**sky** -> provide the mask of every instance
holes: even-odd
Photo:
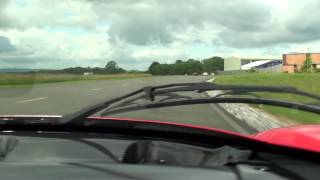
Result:
[[[163,63],[171,63],[179,59],[202,59],[214,56],[219,56],[226,58],[233,56],[251,58],[281,58],[283,53],[300,52],[320,52],[320,1],[316,0],[216,0],[80,0],[0,0],[0,68],[35,68],[56,69],[79,66],[103,67],[107,62],[113,60],[117,62],[119,66],[129,69],[145,70],[154,60]]]

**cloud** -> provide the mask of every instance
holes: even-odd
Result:
[[[320,15],[318,8],[320,4],[317,0],[263,0],[259,1],[247,0],[230,0],[226,1],[218,0],[174,0],[110,0],[106,1],[100,0],[68,0],[64,1],[22,0],[0,0],[0,36],[1,60],[6,59],[6,65],[19,66],[25,66],[26,62],[30,62],[30,66],[41,66],[54,68],[72,66],[104,66],[107,61],[114,60],[121,66],[131,69],[146,69],[152,61],[156,60],[162,62],[172,62],[177,59],[200,58],[217,55],[227,57],[231,55],[246,56],[262,56],[281,57],[281,52],[300,51],[311,48],[317,51],[320,46],[320,26],[318,22]]]
[[[1,0],[0,3],[0,28],[8,27],[9,25],[9,20],[6,14],[5,13],[6,8],[9,2],[9,0]]]
[[[315,42],[320,39],[320,26],[319,24],[320,14],[317,8],[320,4],[320,2],[315,0],[298,1],[296,0],[284,0],[282,5],[280,2],[271,4],[272,1],[265,1],[270,4],[263,4],[265,8],[269,8],[269,13],[267,13],[265,20],[260,22],[266,24],[259,30],[255,30],[250,32],[229,28],[219,33],[219,37],[225,44],[227,46],[238,48],[265,48],[269,49],[273,46],[281,46],[291,44],[305,44],[311,41]],[[252,19],[248,19],[249,24]],[[252,22],[254,25],[256,22]],[[240,27],[244,27],[242,24]]]
[[[9,0],[1,0],[0,5],[0,23],[0,27],[7,28],[11,28],[23,30],[27,29],[31,27],[59,27],[63,26],[76,27],[84,27],[90,29],[94,28],[96,23],[95,14],[91,9],[91,4],[84,0],[72,1],[74,0],[54,1],[32,0],[21,0],[17,1]]]
[[[10,39],[6,38],[8,37],[0,36],[0,53],[16,52],[15,51],[17,50],[16,46],[11,43]]]
[[[319,5],[320,7],[320,2],[318,1],[313,1],[307,0],[299,4],[299,7],[294,7],[292,10],[294,13],[289,16],[287,21],[285,23],[286,26],[290,32],[296,35],[299,35],[304,37],[297,38],[297,41],[308,41],[320,38],[320,25],[319,23],[320,13],[318,10]]]
[[[218,28],[226,28],[239,31],[251,31],[260,30],[267,26],[269,19],[271,10],[266,8],[263,4],[254,3],[250,1],[241,1],[237,0],[232,2],[226,1],[201,1],[192,0],[187,3],[184,1],[171,1],[167,0],[163,1],[132,1],[127,0],[119,2],[109,1],[93,1],[93,8],[100,18],[105,20],[110,23],[110,28],[109,32],[112,37],[117,38],[121,38],[130,43],[138,45],[161,44],[169,44],[176,40],[173,33],[183,33],[187,28],[194,27],[198,29],[203,29],[205,24],[214,24]]]

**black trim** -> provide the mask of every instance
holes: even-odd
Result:
[[[100,114],[103,116],[121,113],[125,112],[136,111],[146,109],[158,108],[165,107],[176,106],[187,105],[200,104],[221,103],[239,103],[256,104],[273,105],[281,107],[286,107],[315,113],[320,114],[320,107],[316,106],[305,105],[303,104],[291,102],[275,100],[270,99],[254,98],[229,97],[219,97],[217,98],[212,98],[184,100],[177,101],[171,102],[165,102],[152,104],[148,104],[140,106],[131,107],[118,109],[111,111],[107,111]]]
[[[147,139],[158,140],[182,143],[212,148],[219,147],[226,145],[232,146],[238,148],[242,148],[249,149],[257,153],[264,152],[287,156],[292,158],[306,160],[318,163],[320,162],[320,153],[310,151],[296,148],[286,147],[285,146],[269,144],[244,137],[202,129],[197,129],[189,127],[152,123],[148,123],[148,124],[157,126],[158,130],[155,128],[151,129],[145,128],[139,128],[139,127],[147,124],[145,122],[119,121],[111,119],[107,121],[95,120],[98,122],[90,126],[64,125],[53,125],[49,126],[44,124],[38,125],[4,125],[0,126],[0,131],[16,131],[18,132],[6,133],[2,133],[0,134],[13,135],[23,132],[25,137],[27,133],[35,133],[39,131],[48,131],[53,133],[47,136],[53,137],[76,138],[77,134],[82,134],[95,133],[115,136],[116,135],[123,137],[130,137],[127,139]],[[39,133],[41,137],[45,137],[48,135]]]

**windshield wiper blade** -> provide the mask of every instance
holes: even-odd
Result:
[[[223,85],[204,82],[206,83],[195,83],[191,85],[187,86],[173,87],[175,88],[166,89],[155,91],[154,90],[154,95],[163,93],[164,92],[173,92],[192,91],[196,91],[201,92],[214,90],[227,91],[231,91],[232,94],[237,94],[255,92],[267,92],[272,93],[270,92],[279,93],[289,93],[303,96],[318,100],[320,100],[320,96],[314,94],[301,91],[294,87],[286,86],[262,86],[240,85]]]
[[[110,111],[106,111],[101,113],[101,116],[105,116],[109,115],[122,113],[127,112],[136,111],[146,109],[151,109],[165,107],[176,106],[187,105],[200,104],[221,103],[239,103],[256,104],[273,105],[281,107],[293,108],[296,109],[315,113],[320,114],[320,106],[314,106],[293,102],[289,102],[285,101],[268,99],[258,98],[253,98],[233,97],[220,97],[216,98],[202,98],[198,99],[184,100],[169,102],[155,103],[132,107],[127,107],[114,110]]]
[[[133,105],[139,106],[142,105],[137,102],[134,102],[140,99],[146,99],[152,101],[154,101],[154,97],[146,97],[146,95],[142,95],[137,97],[136,97],[125,101],[120,103],[120,104],[113,106],[107,109],[107,111],[111,111],[110,110],[122,107],[132,106]],[[178,93],[163,93],[165,94],[160,94],[157,96],[161,96],[166,97],[158,101],[160,102],[163,102],[171,100],[184,99],[192,99],[191,97],[177,94]]]
[[[191,99],[174,102],[166,102],[144,105],[139,105],[132,107],[127,107],[127,105],[134,104],[134,100],[145,99],[154,102],[156,97],[179,92],[199,92],[199,93],[208,91],[217,90],[232,94],[241,94],[261,92],[284,93],[288,93],[308,97],[320,101],[320,96],[298,90],[293,87],[273,86],[269,86],[227,85],[222,85],[205,82],[199,83],[183,83],[144,87],[126,95],[109,100],[84,109],[80,111],[63,117],[59,122],[63,124],[68,123],[72,124],[77,123],[84,124],[87,117],[122,101],[125,101],[116,106],[103,112],[102,115],[113,114],[117,112],[121,112],[151,108],[162,107],[176,105],[181,105],[184,103],[190,104],[213,103],[235,103],[239,102],[246,103],[258,103],[262,104],[266,103],[272,105],[278,105],[288,107],[297,107],[304,110],[318,113],[318,107],[301,104],[282,101],[276,101],[267,99],[255,98],[220,98],[218,97],[202,99]],[[176,98],[181,100],[181,96],[177,95]],[[172,95],[169,99],[175,99]],[[128,108],[121,108],[124,106]],[[117,108],[120,108],[118,111]]]

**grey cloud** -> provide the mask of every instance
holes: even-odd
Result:
[[[203,17],[210,18],[209,22],[217,23],[231,30],[236,31],[258,31],[262,30],[268,26],[270,22],[271,18],[271,11],[268,7],[263,4],[256,2],[244,0],[233,0],[231,1],[217,1],[209,2],[209,4],[204,6],[199,10],[203,13]]]
[[[158,23],[151,20],[145,20],[145,17],[141,17],[143,18],[140,18],[135,21],[130,20],[121,22],[119,22],[113,26],[112,27],[109,32],[110,36],[114,38],[118,36],[122,38],[128,42],[138,45],[146,45],[150,43],[155,43],[166,44],[170,43],[173,39],[170,33],[164,29],[159,29]]]
[[[279,39],[274,39],[274,37],[271,38],[269,37],[274,35],[263,32],[258,33],[252,32],[241,32],[229,30],[227,30],[220,33],[219,36],[224,45],[231,47],[238,48],[244,48],[261,47],[270,45],[279,41]]]
[[[288,44],[294,44],[308,42],[318,40],[320,39],[320,13],[318,10],[320,3],[319,1],[306,0],[304,1],[291,1],[287,8],[289,10],[285,18],[281,19],[277,17],[273,17],[273,20],[266,20],[262,22],[267,22],[263,29],[259,31],[256,30],[252,32],[239,31],[234,29],[228,29],[224,31],[220,32],[219,37],[224,43],[225,45],[238,48],[245,48],[264,47]]]
[[[124,40],[131,44],[142,45],[147,45],[157,43],[166,45],[176,40],[173,34],[182,33],[189,27],[193,27],[201,30],[205,24],[216,24],[217,32],[219,32],[218,38],[221,40],[222,44],[230,47],[239,48],[266,47],[280,44],[306,42],[316,40],[320,38],[320,13],[317,9],[320,4],[318,1],[313,1],[309,0],[305,2],[296,1],[289,4],[289,9],[295,9],[287,17],[281,19],[273,14],[274,9],[261,2],[246,0],[218,1],[214,1],[192,0],[187,3],[184,1],[142,1],[131,1],[113,1],[106,3],[100,1],[96,1],[93,7],[97,14],[111,22],[109,32],[112,38],[119,38]]]
[[[209,1],[195,0],[186,2],[184,1],[141,1],[130,1],[126,1],[114,2],[94,1],[93,8],[100,17],[102,19],[111,22],[110,29],[110,35],[115,38],[121,38],[132,44],[145,45],[155,43],[167,44],[172,42],[176,39],[172,35],[173,32],[182,32],[189,27],[193,27],[201,29],[205,23],[211,23],[220,25],[232,30],[243,31],[255,31],[263,29],[268,24],[270,17],[270,10],[260,4],[249,1],[242,1],[238,0],[228,1]]]
[[[28,1],[23,1],[22,4],[16,1],[12,0],[0,0],[0,28],[8,29],[12,29],[25,30],[31,27],[41,28],[60,27],[82,27],[91,30],[95,29],[96,23],[94,17],[90,14],[86,14],[87,12],[85,8],[87,2],[84,0],[75,1],[71,0],[59,1],[36,0]],[[10,8],[6,8],[12,4],[14,4],[19,7],[14,9]],[[84,7],[75,6],[77,3],[84,6]],[[78,13],[75,13],[71,10],[74,10]],[[77,7],[81,9],[72,8]]]
[[[226,45],[231,47],[240,48],[257,48],[273,46],[277,45],[292,44],[302,43],[312,41],[319,40],[320,36],[320,26],[316,25],[312,26],[312,28],[307,26],[302,26],[298,27],[279,23],[275,23],[270,25],[275,28],[271,29],[267,29],[264,31],[249,32],[245,32],[229,30],[222,31],[219,35],[219,39]]]
[[[87,28],[93,25],[106,24],[110,26],[108,33],[112,40],[120,39],[125,41],[130,44],[145,46],[152,44],[156,44],[167,45],[177,40],[175,34],[183,33],[187,29],[191,27],[197,29],[201,30],[205,24],[214,24],[217,31],[221,32],[221,40],[227,45],[237,47],[242,45],[244,39],[249,38],[245,46],[251,46],[268,43],[269,39],[265,41],[253,39],[249,36],[247,32],[265,35],[262,32],[271,30],[269,28],[275,25],[272,19],[272,9],[261,2],[254,2],[250,0],[211,1],[199,0],[191,0],[187,2],[183,0],[138,0],[140,1],[126,0],[119,1],[113,0],[104,1],[100,0],[94,0],[92,1],[81,1],[90,4],[93,10],[99,18],[94,22],[90,21],[91,25],[85,24],[88,22],[83,22],[79,24],[72,24],[75,26],[82,26]],[[51,27],[58,25],[62,25],[60,19],[53,19],[50,21],[41,22],[38,18],[37,23],[38,27],[46,26]],[[41,1],[40,6],[45,6],[48,4]],[[245,35],[242,40],[242,37],[238,38],[238,35]]]
[[[235,50],[242,48],[266,48],[273,52],[282,50],[271,48],[274,46],[279,46],[288,44],[299,43],[316,40],[320,39],[320,11],[317,9],[320,5],[316,0],[294,1],[290,1],[288,5],[290,10],[287,14],[280,13],[282,17],[277,17],[274,13],[276,10],[261,1],[243,0],[229,0],[225,1],[221,0],[143,0],[105,0],[79,1],[85,3],[85,7],[92,7],[88,11],[91,16],[86,19],[81,14],[75,14],[75,20],[65,21],[61,7],[54,5],[56,2],[49,4],[45,1],[40,0],[41,4],[39,9],[45,9],[49,7],[48,11],[50,22],[45,18],[36,18],[31,22],[26,17],[18,17],[17,23],[22,22],[24,27],[30,26],[49,29],[53,27],[60,26],[82,27],[86,28],[86,33],[96,33],[97,29],[96,26],[102,26],[108,30],[108,37],[114,45],[121,44],[117,47],[112,46],[111,50],[114,54],[113,60],[115,60],[127,68],[141,66],[147,62],[153,61],[152,57],[138,60],[132,57],[133,51],[144,46],[155,45],[161,47],[169,47],[174,44],[193,43],[202,43],[204,38],[210,39],[205,42],[212,41],[212,46],[228,49]],[[21,28],[22,25],[12,24],[13,21],[9,21],[4,12],[8,0],[0,0],[0,27],[10,27]],[[8,41],[0,39],[0,43],[6,42],[6,52],[15,50],[17,48]],[[51,64],[41,59],[29,59],[29,62],[33,62],[37,64]],[[70,61],[70,65],[83,63],[87,63],[87,59],[79,61]],[[104,61],[98,59],[93,62],[99,64],[104,64]],[[12,60],[17,63],[22,64],[26,61]],[[195,32],[191,35],[197,38],[189,38],[190,32]],[[209,35],[200,36],[201,33],[208,33]],[[0,52],[5,50],[1,50],[2,46],[0,44]],[[55,60],[52,64],[58,64]],[[48,56],[52,56],[49,51]],[[34,56],[32,54],[24,56]],[[124,41],[116,41],[120,39]],[[21,51],[22,47],[18,49]]]
[[[11,0],[0,0],[0,28],[6,28],[10,26],[10,22],[8,17],[7,16],[4,12],[4,10],[5,10],[7,6],[10,1]]]
[[[15,52],[17,50],[16,46],[11,43],[10,39],[6,38],[8,37],[0,36],[0,53]]]
[[[305,37],[300,40],[306,40],[306,41],[314,39],[319,39],[320,37],[320,12],[318,9],[320,5],[320,1],[311,1],[309,0],[302,4],[298,10],[297,9],[295,13],[293,16],[289,17],[289,19],[286,23],[287,30],[294,34],[303,36]]]

